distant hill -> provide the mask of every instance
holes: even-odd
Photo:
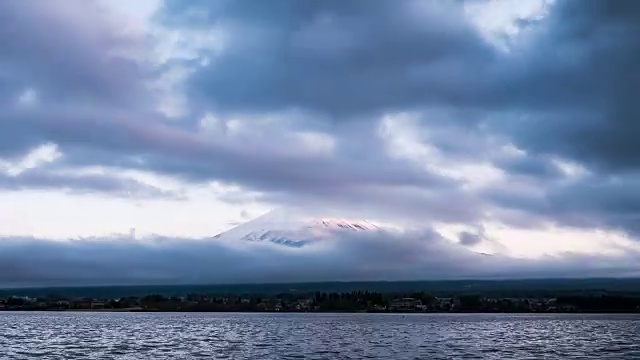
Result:
[[[40,296],[57,295],[67,297],[81,297],[114,298],[128,296],[140,296],[152,294],[158,294],[166,296],[178,296],[192,293],[207,294],[262,294],[328,292],[347,292],[357,290],[365,290],[386,293],[426,292],[438,296],[477,294],[497,296],[555,296],[559,294],[611,292],[640,295],[640,279],[625,279],[597,278],[592,279],[540,279],[518,280],[462,280],[450,281],[348,282],[292,283],[209,285],[164,285],[130,286],[72,287],[5,289],[0,289],[0,298],[14,295],[36,297]]]

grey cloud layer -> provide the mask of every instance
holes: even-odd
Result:
[[[633,94],[638,85],[640,6],[634,2],[614,2],[603,0],[557,1],[546,18],[529,24],[509,53],[502,52],[485,41],[465,17],[462,2],[301,0],[249,1],[166,1],[158,16],[159,25],[175,29],[204,30],[216,28],[225,36],[223,50],[198,49],[210,62],[177,60],[156,68],[130,55],[150,45],[138,38],[124,36],[88,2],[66,1],[49,8],[40,2],[11,0],[0,3],[0,105],[0,157],[15,157],[44,142],[54,142],[65,155],[58,166],[104,165],[145,170],[173,175],[194,183],[220,180],[262,193],[263,200],[283,204],[337,207],[357,206],[376,212],[420,219],[471,223],[482,220],[488,212],[499,214],[513,210],[515,218],[497,219],[514,224],[553,222],[567,226],[616,228],[636,235],[640,200],[635,198],[640,149],[637,144],[639,108]],[[419,113],[419,125],[432,135],[420,140],[440,150],[445,160],[489,163],[504,173],[505,181],[482,191],[470,190],[463,181],[389,155],[377,131],[381,115],[409,110]],[[190,111],[185,118],[170,122],[152,108],[157,96],[148,85],[168,66],[189,66],[192,71],[183,85]],[[54,186],[91,189],[109,193],[127,184],[96,185],[98,179],[67,179],[30,175],[5,186],[11,188]],[[332,151],[315,153],[291,137],[296,131],[320,132],[334,140]],[[207,110],[224,120],[223,132],[212,134],[199,132],[195,125]],[[557,164],[558,157],[582,165],[588,175],[570,179]],[[37,107],[18,107],[14,102],[27,87],[37,90]],[[523,156],[509,159],[495,154],[496,147],[511,144],[525,151]],[[227,121],[237,118],[247,131],[238,137]],[[259,122],[262,117],[280,117],[293,111],[286,122]],[[538,188],[534,195],[520,190],[516,183]]]
[[[28,170],[17,175],[4,175],[0,174],[0,190],[29,190],[36,189],[66,191],[76,193],[102,193],[107,195],[131,199],[158,198],[163,198],[175,200],[184,198],[180,193],[162,189],[145,184],[132,179],[126,179],[107,174],[62,174],[58,172],[37,169],[35,170]]]
[[[130,103],[132,99],[141,100],[142,88],[140,80],[143,74],[125,54],[136,46],[135,39],[118,34],[107,20],[100,16],[100,9],[94,2],[88,1],[68,0],[59,2],[52,6],[36,1],[7,0],[0,3],[0,41],[3,45],[3,50],[0,56],[0,83],[15,85],[17,93],[31,86],[38,90],[41,97],[65,103],[84,103],[84,105],[108,104],[114,106]]]
[[[290,248],[268,243],[229,243],[206,239],[199,240],[158,238],[135,241],[125,238],[88,239],[60,242],[37,239],[0,239],[0,286],[44,286],[67,285],[142,284],[247,283],[280,281],[285,282],[348,280],[409,280],[422,279],[503,278],[507,272],[512,278],[596,276],[632,276],[640,274],[640,264],[635,253],[622,256],[592,256],[570,255],[533,261],[496,256],[487,256],[471,252],[464,247],[443,239],[436,233],[429,231],[403,233],[376,233],[361,235],[338,233],[333,240],[300,248]]]

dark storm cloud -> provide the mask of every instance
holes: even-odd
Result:
[[[495,108],[493,119],[485,122],[496,133],[505,134],[519,147],[527,151],[527,156],[514,162],[496,162],[509,174],[527,174],[537,183],[539,194],[518,194],[508,189],[497,189],[489,200],[500,199],[496,204],[521,212],[523,218],[530,217],[533,224],[540,220],[562,225],[592,228],[607,228],[625,231],[636,237],[640,234],[637,224],[640,214],[637,180],[640,163],[640,144],[637,140],[640,135],[640,105],[634,95],[640,84],[640,47],[637,42],[640,31],[640,4],[632,1],[616,2],[597,0],[580,1],[556,1],[548,17],[528,28],[521,44],[514,49],[513,54],[504,64],[504,71],[487,91],[504,99],[503,105]],[[570,160],[584,167],[588,175],[581,175],[574,179],[558,177],[558,169],[545,158],[558,157]]]
[[[291,248],[269,243],[231,243],[207,239],[180,239],[158,238],[143,240],[133,240],[125,238],[82,239],[63,242],[29,238],[0,238],[0,286],[32,286],[130,284],[171,284],[262,282],[290,282],[334,280],[408,280],[473,278],[478,279],[585,276],[636,276],[640,270],[636,254],[614,256],[566,254],[559,257],[528,260],[497,256],[488,256],[472,252],[463,246],[445,240],[432,230],[403,233],[390,233],[384,232],[360,235],[338,233],[333,239],[299,248]]]
[[[513,119],[522,118],[510,126],[520,144],[531,150],[542,153],[557,153],[599,168],[603,171],[615,171],[619,169],[637,168],[640,163],[640,146],[636,140],[640,132],[640,108],[634,94],[640,83],[638,72],[640,61],[640,47],[636,41],[640,33],[640,4],[632,1],[618,1],[587,0],[583,1],[558,1],[547,19],[535,29],[520,57],[521,74],[512,82],[519,84],[510,89],[512,98],[524,106],[521,114],[514,114]]]
[[[192,99],[207,101],[212,108],[233,111],[260,111],[287,108],[307,108],[336,115],[363,113],[371,114],[384,109],[402,109],[434,103],[458,104],[472,103],[478,95],[475,88],[467,83],[486,79],[484,73],[493,71],[492,62],[498,60],[499,54],[487,44],[464,18],[461,2],[447,2],[405,1],[401,2],[356,0],[305,1],[276,0],[262,5],[252,1],[222,1],[213,3],[206,1],[167,1],[163,12],[164,22],[179,27],[220,27],[225,35],[225,51],[214,56],[210,64],[193,73],[190,84]]]

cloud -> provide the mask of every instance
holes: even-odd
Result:
[[[223,35],[223,51],[210,51],[211,62],[193,72],[189,80],[191,100],[214,99],[208,104],[222,111],[269,111],[286,108],[303,108],[338,115],[379,112],[383,109],[395,110],[435,103],[471,102],[477,94],[473,87],[466,87],[464,83],[482,76],[484,70],[490,70],[498,54],[465,19],[461,3],[410,1],[394,3],[359,1],[331,1],[323,2],[279,0],[267,7],[250,1],[225,1],[214,4],[202,1],[183,2],[167,1],[161,16],[171,26],[204,29],[214,24]]]
[[[640,29],[637,24],[640,13],[640,8],[634,3],[611,4],[605,1],[588,1],[584,3],[557,2],[546,20],[537,26],[526,46],[518,58],[521,74],[513,79],[514,87],[510,98],[522,106],[520,120],[513,123],[511,128],[523,146],[541,153],[557,153],[600,168],[615,169],[638,165],[633,160],[638,149],[633,147],[637,127],[634,122],[638,108],[630,94],[637,83],[637,77],[628,75],[635,72],[637,64],[629,59],[637,57],[639,49],[633,40]]]
[[[107,17],[95,2],[71,0],[52,6],[31,0],[24,1],[10,0],[0,4],[0,41],[4,45],[0,58],[0,102],[3,106],[3,113],[0,119],[0,156],[14,155],[54,139],[58,118],[55,113],[61,109],[68,113],[82,114],[84,123],[91,123],[104,107],[115,109],[137,109],[146,108],[153,103],[153,95],[146,90],[151,70],[143,67],[136,55],[145,45],[140,39],[124,34],[118,30],[118,24]],[[13,111],[34,111],[39,118],[37,122],[21,122],[21,114]],[[38,97],[26,96],[35,99],[25,104],[25,95],[36,93]],[[85,143],[93,135],[85,132]]]
[[[126,237],[95,238],[64,241],[28,238],[7,238],[0,240],[0,286],[45,286],[66,285],[236,283],[350,280],[393,280],[483,278],[506,278],[610,276],[636,276],[640,270],[637,254],[613,255],[567,255],[531,260],[478,254],[461,245],[446,240],[432,230],[406,232],[384,232],[361,234],[337,232],[334,237],[298,248],[292,248],[271,243],[224,241],[209,239],[152,238],[133,240]]]
[[[330,139],[335,139],[335,154],[327,154],[325,150],[316,151],[318,141],[325,141],[321,134],[293,132],[278,120],[264,125],[265,134],[258,132],[259,126],[253,126],[251,132],[238,132],[219,139],[211,139],[206,133],[194,132],[174,125],[164,124],[145,117],[134,117],[126,113],[104,111],[98,115],[50,108],[46,115],[32,109],[0,112],[0,119],[6,119],[5,124],[15,124],[12,129],[14,137],[21,136],[20,127],[26,137],[34,129],[48,133],[47,140],[56,142],[65,155],[62,163],[66,166],[81,166],[102,165],[152,171],[175,176],[191,182],[203,182],[214,180],[241,184],[245,189],[271,193],[275,196],[284,192],[294,195],[338,198],[367,187],[402,188],[433,186],[448,188],[455,180],[417,168],[402,161],[394,161],[381,149],[353,146],[354,134],[335,132]],[[361,132],[356,136],[363,141],[379,142],[375,129],[363,124],[355,128]],[[289,152],[288,148],[295,148],[296,152]],[[85,121],[90,115],[94,121]],[[273,140],[280,140],[275,147]]]
[[[36,190],[46,190],[65,191],[73,193],[95,193],[126,198],[154,198],[179,199],[183,197],[176,191],[165,190],[122,175],[118,170],[104,171],[88,171],[92,169],[66,168],[58,163],[65,156],[58,150],[58,146],[52,143],[47,143],[31,150],[22,156],[17,157],[10,161],[0,158],[0,190],[11,191]]]
[[[134,190],[149,198],[181,198],[172,192],[111,174],[82,174],[82,168],[103,167],[119,172],[135,170],[171,177],[185,186],[206,187],[213,183],[235,189],[221,200],[233,202],[249,197],[268,204],[327,208],[420,224],[438,222],[470,224],[492,221],[515,227],[540,227],[547,223],[585,229],[616,229],[637,236],[638,200],[635,196],[640,148],[636,145],[638,109],[633,93],[637,83],[639,5],[598,0],[555,2],[540,18],[521,18],[532,11],[509,11],[507,31],[512,38],[504,48],[495,45],[467,14],[464,2],[305,1],[277,0],[267,5],[251,1],[165,1],[148,24],[148,33],[123,31],[120,19],[104,15],[96,3],[72,0],[51,7],[35,1],[8,0],[0,4],[0,106],[0,157],[14,165],[33,149],[53,143],[63,156],[53,162],[36,162],[20,173],[0,177],[0,187],[5,191],[37,189],[67,189],[86,193],[121,194]],[[171,115],[163,110],[168,94],[184,102],[186,110]],[[472,233],[462,237],[473,243]]]
[[[40,2],[31,0],[24,1],[10,0],[0,4],[0,40],[3,44],[3,50],[0,56],[0,65],[4,69],[0,74],[0,83],[10,84],[18,87],[17,91],[23,91],[26,87],[35,89],[41,101],[54,101],[60,103],[76,103],[83,102],[87,105],[108,104],[112,106],[131,104],[131,100],[139,101],[143,90],[142,73],[133,60],[134,52],[139,45],[138,40],[118,33],[114,29],[117,25],[101,14],[101,9],[93,2],[71,0],[48,6]]]
[[[26,190],[44,190],[67,191],[73,193],[94,193],[125,198],[131,198],[142,199],[146,198],[179,200],[185,198],[179,192],[167,190],[152,186],[133,179],[128,179],[117,175],[99,174],[67,174],[49,170],[30,170],[15,176],[7,176],[0,174],[0,190],[9,190],[13,191]]]
[[[480,235],[465,231],[460,233],[459,238],[459,243],[466,246],[471,246],[479,244],[483,241],[482,237]]]

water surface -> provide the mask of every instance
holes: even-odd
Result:
[[[0,312],[0,359],[268,359],[539,359],[543,358],[592,359],[640,359],[640,316],[626,315],[564,315],[450,314],[405,315],[393,314],[289,314],[99,313],[47,312]]]

